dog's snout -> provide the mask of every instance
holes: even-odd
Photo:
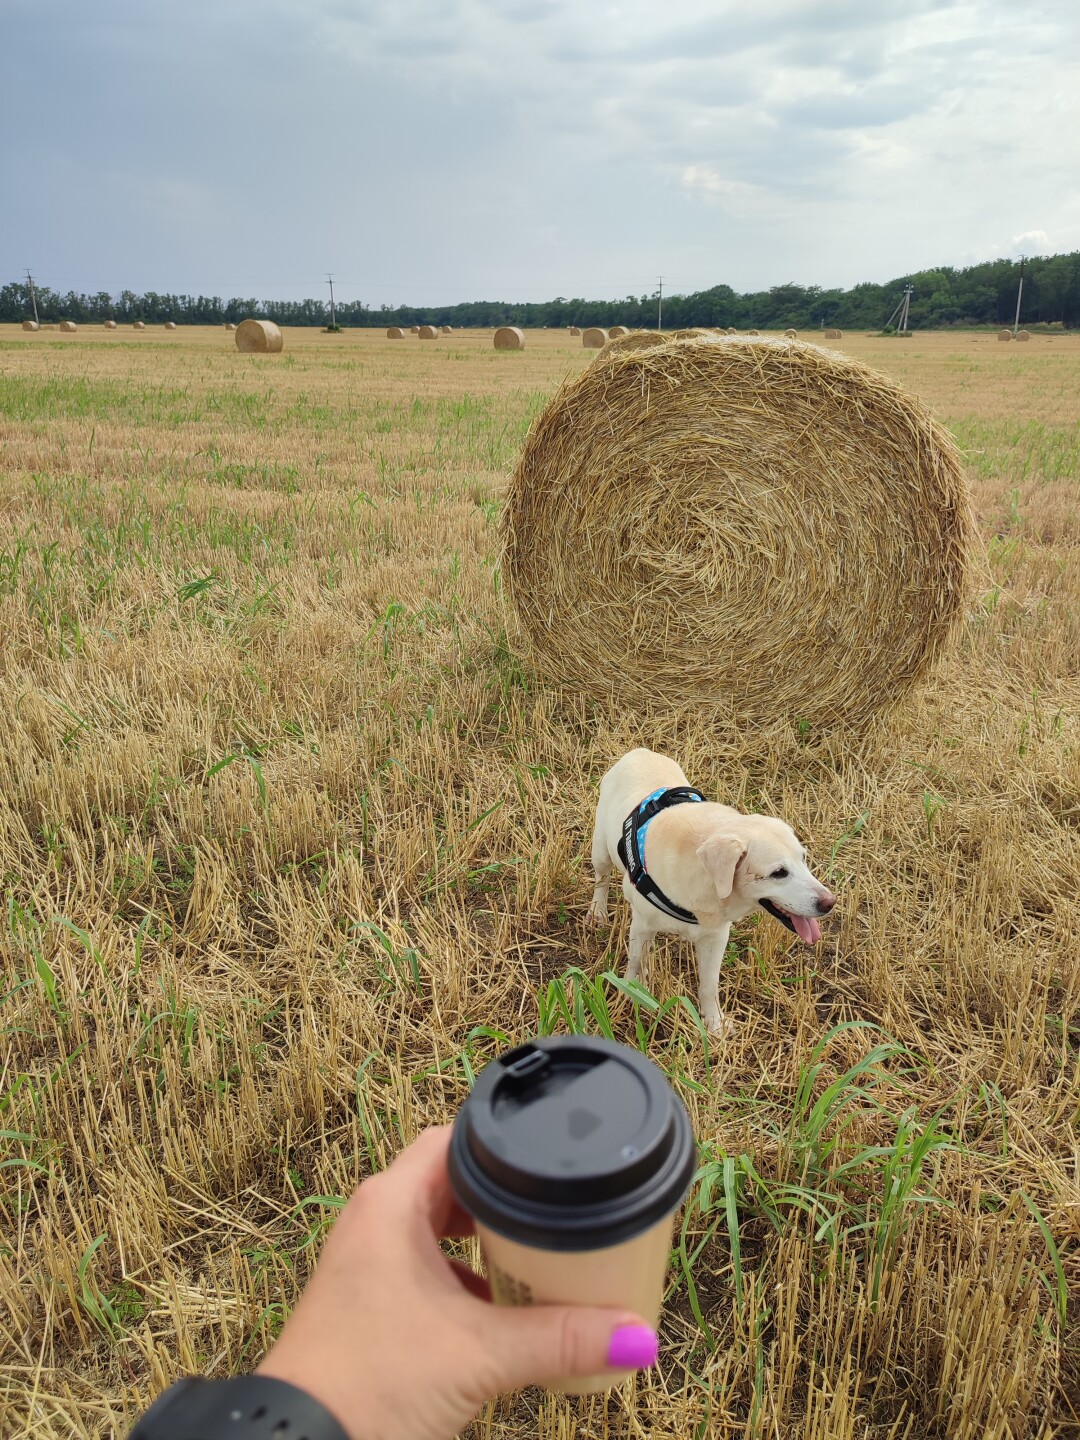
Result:
[[[831,893],[826,891],[818,897],[816,903],[819,914],[828,914],[834,907],[836,903],[836,897]]]

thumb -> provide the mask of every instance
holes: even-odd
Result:
[[[655,1365],[659,1349],[656,1333],[641,1317],[626,1311],[567,1305],[542,1304],[524,1307],[491,1307],[487,1338],[499,1388],[503,1392],[531,1385],[545,1385],[567,1377],[582,1377],[610,1369],[615,1384],[619,1373]]]

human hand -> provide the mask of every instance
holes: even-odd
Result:
[[[259,1372],[294,1384],[318,1399],[356,1440],[451,1440],[492,1395],[563,1377],[646,1367],[656,1362],[656,1335],[638,1316],[618,1310],[569,1306],[494,1307],[486,1281],[440,1249],[439,1238],[470,1235],[475,1227],[453,1198],[447,1171],[450,1126],[426,1130],[383,1173],[363,1182],[344,1208],[325,1245],[312,1278]]]

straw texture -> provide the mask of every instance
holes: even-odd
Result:
[[[533,425],[511,481],[503,523],[507,586],[540,676],[631,714],[675,707],[766,722],[859,723],[898,699],[928,668],[961,617],[970,574],[973,524],[959,453],[918,400],[862,364],[802,342],[738,338],[686,341],[605,355],[564,386]]]
[[[240,323],[235,333],[235,343],[238,350],[244,353],[279,353],[283,348],[283,338],[280,330],[274,322],[249,318]]]
[[[523,331],[516,327],[501,327],[494,332],[494,348],[498,350],[522,350],[525,346],[525,337]]]
[[[623,334],[615,337],[613,331],[609,332],[610,338],[603,348],[603,355],[629,350],[641,350],[669,343],[672,338],[670,334],[657,331],[634,331],[628,330]]]
[[[589,327],[584,330],[581,335],[583,348],[593,348],[600,349],[607,343],[608,337],[606,330],[598,327]]]
[[[608,335],[609,339],[621,337],[630,334],[630,327],[620,325],[616,325],[608,328]]]

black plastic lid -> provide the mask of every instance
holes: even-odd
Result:
[[[537,1039],[499,1057],[482,1071],[454,1123],[449,1158],[450,1181],[461,1205],[480,1223],[518,1243],[559,1251],[585,1251],[618,1244],[651,1227],[676,1209],[687,1192],[696,1164],[696,1147],[687,1113],[660,1070],[635,1049],[593,1037],[565,1036]]]

